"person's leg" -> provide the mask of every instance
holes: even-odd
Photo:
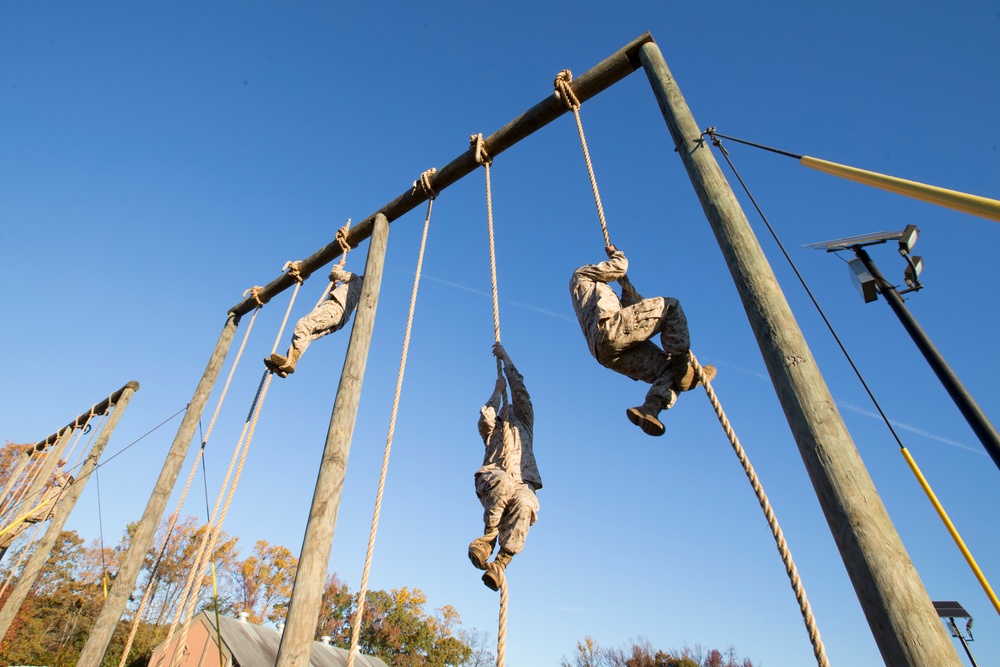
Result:
[[[493,590],[498,590],[502,582],[506,566],[509,564],[514,555],[521,552],[524,546],[529,527],[536,522],[539,504],[533,488],[528,484],[522,482],[516,486],[515,492],[507,504],[501,519],[499,537],[500,550],[494,560],[488,564],[482,579],[487,586]]]
[[[290,346],[286,355],[272,354],[265,362],[268,368],[283,378],[294,372],[298,360],[312,342],[339,329],[341,324],[343,309],[341,305],[335,301],[328,299],[299,320],[294,328]]]
[[[484,508],[484,526],[483,535],[474,539],[469,545],[468,554],[471,562],[479,569],[485,569],[488,560],[492,554],[500,531],[501,519],[506,507],[516,490],[513,481],[507,473],[500,471],[486,471],[476,474],[476,493]]]

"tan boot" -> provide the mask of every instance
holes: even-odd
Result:
[[[287,373],[281,370],[282,365],[288,362],[284,356],[274,353],[269,357],[263,359],[264,363],[268,370],[282,378],[287,377]]]
[[[648,401],[641,406],[635,407],[627,409],[626,414],[629,421],[642,429],[644,433],[653,436],[662,436],[665,432],[665,427],[658,418],[659,408],[654,404]]]
[[[693,366],[690,362],[690,353],[686,352],[682,354],[674,355],[671,359],[672,369],[675,379],[675,389],[679,392],[689,391],[706,382],[710,382],[717,375],[717,370],[714,366],[708,365],[702,366],[702,377],[697,377]]]
[[[496,538],[487,539],[484,535],[473,540],[470,544],[468,550],[468,555],[472,563],[477,569],[484,570],[487,568],[487,562],[492,554],[496,543]]]
[[[505,569],[514,554],[502,548],[493,561],[487,564],[486,571],[482,577],[482,580],[487,587],[494,591],[498,591],[504,580],[505,574]]]
[[[301,355],[301,351],[293,347],[289,349],[286,362],[280,365],[280,370],[286,374],[290,374],[294,373],[297,362]]]

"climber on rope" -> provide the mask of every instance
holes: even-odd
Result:
[[[484,463],[475,474],[476,493],[484,508],[484,535],[473,540],[468,549],[469,558],[475,567],[486,571],[482,578],[487,587],[495,591],[500,588],[506,566],[523,548],[529,527],[536,522],[539,505],[535,492],[543,487],[533,452],[533,407],[521,375],[501,344],[496,342],[492,352],[503,364],[503,374],[497,378],[493,393],[480,412],[478,428],[485,445]],[[501,399],[509,382],[512,403],[501,408]],[[498,541],[500,549],[493,561],[489,561]]]
[[[626,417],[650,436],[661,436],[666,432],[658,413],[673,406],[679,392],[691,390],[700,383],[690,362],[690,338],[686,318],[677,299],[670,297],[642,298],[627,277],[628,260],[620,250],[610,244],[605,247],[609,259],[596,265],[588,264],[575,270],[570,282],[570,290],[578,320],[591,352],[601,365],[631,378],[651,384],[642,406],[627,408]],[[714,378],[717,369],[706,364],[702,367],[706,380]],[[617,280],[621,286],[622,296],[618,296],[609,284]],[[650,340],[658,332],[662,348]]]
[[[294,328],[290,346],[285,356],[275,353],[264,359],[264,364],[274,373],[283,378],[294,372],[297,362],[310,344],[319,338],[339,330],[344,327],[357,307],[360,300],[364,276],[355,274],[345,270],[339,266],[334,266],[328,279],[335,284],[327,299],[323,301],[311,312],[299,320]]]

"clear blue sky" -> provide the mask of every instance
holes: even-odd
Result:
[[[559,69],[583,72],[643,32],[653,33],[699,124],[780,148],[1000,199],[1000,2],[634,3],[618,6],[589,1],[568,3],[284,3],[6,3],[0,11],[0,276],[5,287],[0,341],[7,356],[0,392],[0,440],[40,440],[131,379],[142,384],[107,451],[116,452],[188,403],[230,308],[250,286],[272,281],[286,261],[304,258],[329,242],[348,217],[359,221],[404,191],[424,169],[443,166],[466,149],[470,133],[490,133],[546,96]],[[624,409],[641,401],[644,387],[598,366],[589,355],[568,301],[567,282],[574,267],[603,258],[603,243],[573,122],[566,116],[496,159],[493,182],[503,341],[525,376],[536,406],[536,453],[544,482],[539,520],[509,571],[508,665],[555,665],[586,634],[611,647],[643,635],[657,647],[728,646],[768,667],[799,666],[814,660],[798,611],[761,511],[703,393],[687,394],[665,417],[667,435],[650,439],[625,420]],[[907,303],[989,417],[998,421],[995,267],[1000,225],[834,179],[784,158],[729,144],[734,160],[987,575],[1000,578],[998,471],[884,303],[862,304],[842,261],[803,244],[918,224],[926,288]],[[720,368],[714,385],[776,508],[834,665],[880,664],[879,655],[780,409],[728,271],[672,144],[645,78],[640,71],[585,105],[583,115],[613,240],[630,257],[633,281],[645,295],[674,295],[685,305],[698,358]],[[493,387],[492,320],[483,179],[478,172],[446,191],[436,202],[372,575],[372,588],[420,587],[432,606],[455,605],[465,624],[495,634],[498,597],[483,586],[464,552],[482,524],[471,477],[482,459],[475,417]],[[959,600],[976,618],[972,648],[981,664],[1000,662],[1000,622],[789,268],[741,193],[741,199],[880,494],[933,600]],[[248,549],[257,538],[299,549],[347,341],[346,332],[315,343],[292,378],[274,382],[226,528]],[[417,210],[392,225],[380,306],[330,564],[355,590],[359,583],[394,388],[422,218]],[[101,469],[102,517],[107,541],[140,516],[176,428],[176,419]],[[287,294],[263,309],[209,450],[210,484],[219,482],[287,304]],[[89,540],[98,537],[96,486],[91,483],[68,525]],[[304,315],[324,289],[322,271],[301,292],[292,318]],[[871,251],[888,276],[899,281],[903,266],[893,247]],[[348,269],[362,269],[366,243],[348,259]],[[184,509],[203,517],[203,496]]]

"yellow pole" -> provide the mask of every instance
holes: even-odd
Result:
[[[1000,201],[925,184],[852,167],[808,156],[802,156],[798,159],[803,165],[819,171],[948,208],[991,220],[1000,223]]]
[[[969,565],[978,580],[998,613],[1000,613],[1000,602],[964,542],[920,470],[915,461],[904,446],[900,450],[926,494],[938,513]]]

